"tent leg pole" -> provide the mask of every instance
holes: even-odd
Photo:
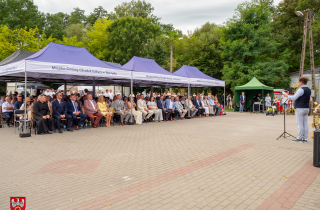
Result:
[[[123,85],[121,85],[121,96],[123,96]]]
[[[153,94],[153,84],[151,82],[151,87],[150,91],[151,89],[151,93],[150,98]]]
[[[93,77],[93,95],[92,95],[94,99],[95,95],[95,77]]]
[[[190,83],[188,83],[188,103],[191,103],[190,98]],[[187,119],[191,119],[190,113],[191,109],[189,109],[188,112],[188,117],[185,118]],[[188,105],[189,107],[189,104]]]
[[[67,96],[66,91],[67,82],[65,80],[64,85],[64,95]]]
[[[262,90],[262,100],[264,96],[264,90]],[[265,109],[264,108],[265,108],[264,105],[264,100],[263,102],[263,112],[262,110],[263,114]]]
[[[25,69],[25,84],[24,99],[25,97],[24,106],[25,104],[24,109],[24,117],[25,121],[24,126],[24,133],[26,133],[26,120],[27,120],[26,118],[27,114],[26,116],[27,112],[26,114],[27,104],[26,105],[27,94],[27,73]]]
[[[131,98],[130,96],[131,102],[131,111],[130,109],[131,113],[131,117],[130,115],[131,121],[132,126],[133,124],[132,114],[133,100],[133,74],[132,76],[133,72],[131,72],[131,95],[130,93]]]
[[[223,104],[224,111],[226,109],[225,106],[225,101],[226,97],[225,92],[225,85],[224,87],[224,106]]]

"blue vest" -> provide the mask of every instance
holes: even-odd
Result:
[[[295,101],[295,108],[309,108],[309,103],[311,94],[311,90],[307,87],[300,87],[304,90],[304,94],[301,96],[296,100]]]

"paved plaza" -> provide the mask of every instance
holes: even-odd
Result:
[[[313,141],[309,136],[308,143],[292,143],[290,138],[275,140],[283,131],[283,115],[267,116],[261,114],[227,113],[226,116],[213,117],[129,126],[116,126],[109,128],[88,129],[73,132],[55,133],[51,135],[38,135],[23,139],[13,132],[13,128],[0,128],[0,210],[10,209],[10,198],[15,196],[26,197],[26,210],[83,210],[108,209],[121,210],[215,210],[224,209],[228,210],[255,209],[320,209],[320,168],[312,167]],[[295,116],[287,116],[287,131],[295,136],[297,135]],[[311,136],[313,130],[311,127],[312,119],[310,115],[309,120]]]

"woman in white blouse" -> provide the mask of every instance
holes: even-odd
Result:
[[[158,109],[157,105],[153,96],[151,96],[150,101],[147,102],[147,107],[148,109],[153,111],[155,115],[154,120],[156,122],[160,121],[161,122],[163,121],[162,110],[160,109]]]

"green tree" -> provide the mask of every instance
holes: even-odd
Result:
[[[11,29],[17,29],[26,27],[29,28],[33,28],[37,27],[41,30],[43,29],[44,25],[44,14],[38,11],[38,9],[36,5],[35,6],[32,0],[1,0],[0,3],[0,24],[2,25],[6,25]]]
[[[83,40],[85,44],[85,46],[88,51],[99,59],[107,61],[108,58],[110,53],[109,49],[107,47],[106,48],[110,33],[111,32],[107,32],[107,28],[110,26],[113,21],[105,18],[101,18],[96,21],[90,30],[86,32],[87,33],[83,36]]]
[[[17,50],[16,37],[13,31],[9,29],[7,25],[1,26],[0,24],[0,61],[1,61],[13,53]]]
[[[162,36],[160,36],[153,39],[150,39],[148,40],[146,45],[144,45],[143,50],[143,57],[153,59],[160,65],[165,65],[166,63],[167,55],[164,37]]]
[[[148,18],[150,19],[152,23],[156,24],[162,18],[159,18],[152,14],[154,10],[154,7],[152,7],[151,3],[148,3],[144,0],[143,1],[139,0],[135,1],[136,0],[133,0],[129,2],[124,2],[114,8],[115,12],[111,12],[108,16],[110,19],[114,20],[128,16],[135,17]]]
[[[70,15],[60,12],[59,13],[53,14],[47,13],[46,17],[45,28],[44,32],[48,37],[52,35],[52,37],[57,39],[61,40],[63,36],[65,33],[64,31],[66,28],[67,27],[70,16]]]
[[[272,39],[276,40],[280,45],[278,49],[277,55],[283,57],[288,66],[288,73],[291,72],[299,71],[300,67],[300,62],[302,45],[303,33],[303,25],[304,17],[298,17],[295,13],[295,11],[301,11],[304,13],[304,9],[313,9],[312,14],[312,25],[313,31],[314,49],[320,49],[320,6],[319,1],[315,0],[285,0],[287,1],[280,2],[275,11],[274,16],[272,23],[273,28],[272,35]],[[304,68],[309,68],[310,66],[309,39],[307,39],[305,64]],[[315,63],[320,65],[318,57],[319,55],[315,52]]]
[[[76,24],[74,24],[68,25],[68,26],[65,30],[65,34],[68,38],[76,36],[77,37],[77,41],[79,42],[81,41],[83,36],[86,32],[86,31],[90,30],[91,27],[89,25],[85,26],[84,24],[80,23]]]
[[[98,6],[100,7],[94,9],[93,13],[89,13],[91,14],[87,17],[86,22],[89,24],[94,25],[95,22],[100,18],[106,18],[107,14],[108,14],[106,10],[101,6]]]
[[[0,96],[5,96],[6,94],[7,83],[5,82],[0,82]]]
[[[81,10],[80,8],[76,7],[73,12],[72,11],[70,16],[69,23],[70,24],[85,24],[86,22],[87,17],[85,15],[85,10]]]
[[[143,51],[143,47],[147,42],[148,39],[154,38],[161,34],[160,26],[154,24],[148,19],[144,19],[141,17],[135,18],[129,16],[117,19],[106,30],[110,33],[110,37],[107,43],[107,45],[110,50],[110,56],[109,60],[115,62],[123,64],[127,62],[134,56],[141,56]]]
[[[270,35],[272,31],[271,22],[272,17],[270,8],[267,3],[263,2],[253,1],[249,3],[248,2],[238,5],[235,16],[227,22],[227,26],[223,30],[222,37],[220,42],[223,51],[222,56],[225,60],[222,72],[227,85],[231,85],[231,89],[238,85],[243,85],[255,76],[259,80],[264,84],[278,88],[287,88],[290,81],[290,79],[284,77],[287,67],[285,62],[275,57],[275,53],[279,45],[276,41],[271,39]]]

